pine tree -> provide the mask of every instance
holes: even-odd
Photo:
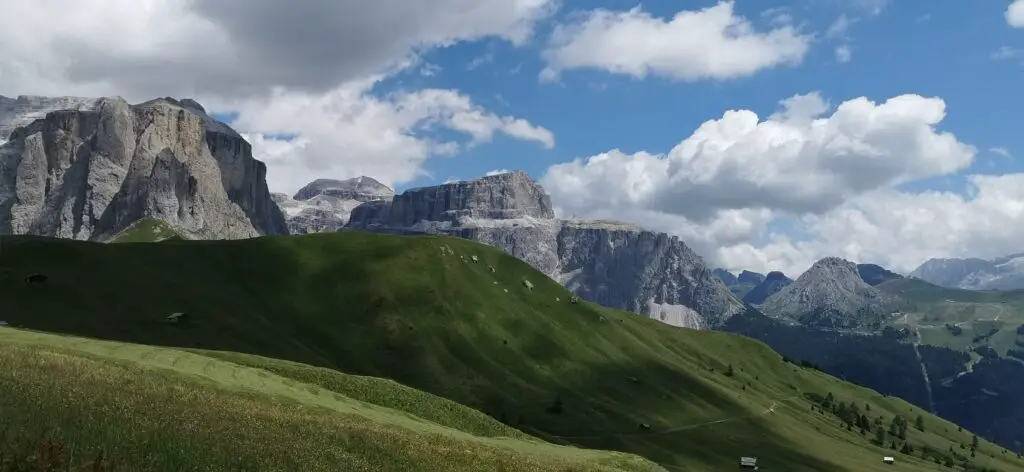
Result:
[[[977,435],[975,433],[972,438],[972,449],[977,449],[979,445],[979,439]]]
[[[875,431],[875,441],[880,445],[884,444],[886,436],[885,430],[880,426],[878,426]]]
[[[727,370],[725,374],[726,376],[730,377],[734,376],[734,370],[732,364],[729,364],[727,368]]]
[[[921,431],[924,431],[924,423],[923,416],[919,415],[918,415],[916,419],[915,424],[916,428]]]

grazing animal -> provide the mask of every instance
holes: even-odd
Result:
[[[46,282],[49,278],[45,275],[41,274],[33,274],[26,277],[26,282],[32,284],[37,284]]]

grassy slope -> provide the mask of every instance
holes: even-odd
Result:
[[[149,242],[157,242],[161,241],[183,239],[180,234],[166,223],[162,221],[149,218],[144,218],[137,221],[110,239],[110,243]]]
[[[1024,321],[1024,290],[996,292],[992,291],[973,291],[943,288],[920,280],[907,278],[881,283],[878,288],[889,293],[898,295],[916,305],[915,309],[909,313],[912,322],[920,328],[922,343],[962,350],[981,345],[989,345],[1002,355],[1015,346],[1017,338],[1016,330]],[[997,330],[996,334],[981,342],[972,342],[976,336],[989,333],[993,329]],[[964,331],[956,336],[945,328],[945,324],[957,325]],[[894,319],[895,324],[902,324],[904,319]]]
[[[813,413],[803,394],[831,392],[840,400],[872,404],[872,415],[915,417],[920,411],[908,404],[787,363],[761,343],[729,334],[678,329],[645,318],[588,304],[568,304],[569,293],[525,264],[497,250],[464,240],[436,237],[406,237],[345,233],[226,242],[200,241],[110,245],[9,237],[0,256],[0,278],[6,273],[14,283],[0,283],[0,297],[13,325],[151,344],[247,352],[334,368],[347,372],[384,377],[472,406],[523,430],[553,441],[640,453],[674,470],[711,471],[734,467],[739,455],[758,455],[766,470],[808,471],[949,470],[902,454],[896,467],[883,466],[879,457],[895,452],[873,446],[855,430],[850,433],[829,416]],[[911,431],[911,443],[941,451],[971,440],[968,433],[927,414],[927,432]],[[975,463],[1003,470],[1023,470],[1022,463],[985,442]],[[188,325],[161,325],[160,318],[176,310],[191,314]],[[38,286],[21,283],[23,273],[47,273],[51,280]],[[562,414],[546,412],[557,396],[561,399]],[[651,424],[651,431],[638,431],[638,423]],[[730,363],[736,375],[722,375]]]
[[[319,376],[327,382],[304,382],[288,375],[292,368],[302,378],[311,368],[286,365],[281,373],[180,350],[61,336],[2,328],[0,338],[0,426],[22,439],[51,435],[78,450],[81,459],[100,446],[126,470],[387,470],[476,471],[480,470],[555,471],[652,471],[665,470],[636,456],[551,445],[529,437],[469,408],[389,382],[335,373]],[[232,355],[235,360],[264,365],[262,360]],[[14,467],[0,460],[0,470],[19,470]],[[386,408],[380,404],[408,407],[403,409]]]

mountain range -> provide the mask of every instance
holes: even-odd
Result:
[[[1024,289],[1024,253],[1010,255],[988,260],[976,258],[966,258],[962,259],[952,258],[929,259],[908,275],[943,287],[973,290],[1011,290]]]
[[[1019,256],[988,260],[929,260],[907,278],[881,267],[827,256],[794,280],[775,270],[766,275],[744,270],[737,275],[722,269],[711,270],[680,238],[622,222],[557,218],[550,196],[527,173],[516,171],[396,192],[369,175],[342,180],[315,179],[291,196],[268,191],[265,165],[253,157],[251,146],[229,126],[211,117],[200,104],[188,99],[161,98],[134,105],[119,98],[22,97],[0,97],[0,215],[0,235],[30,235],[101,242],[142,241],[159,232],[162,245],[179,244],[178,239],[245,239],[254,237],[331,232],[455,237],[495,247],[523,262],[586,301],[639,314],[673,326],[738,332],[761,340],[780,352],[793,348],[795,336],[776,334],[797,326],[804,337],[827,333],[890,334],[881,340],[907,348],[912,337],[915,372],[919,367],[929,394],[917,404],[934,404],[925,357],[932,355],[945,359],[932,366],[950,378],[964,378],[948,390],[958,400],[977,393],[963,384],[974,378],[969,362],[964,373],[955,371],[965,365],[955,344],[941,345],[942,354],[920,354],[921,328],[944,329],[926,324],[930,312],[911,319],[908,312],[950,301],[949,316],[970,316],[983,305],[999,308],[993,319],[1001,317],[1005,306],[941,288],[1013,287]],[[873,359],[851,368],[851,363],[830,367],[836,375],[869,371],[881,360]],[[994,426],[997,418],[978,426],[981,430],[1010,431],[1005,442],[1024,438],[1023,428]],[[828,348],[807,342],[819,351],[799,353],[816,359]],[[987,338],[962,349],[976,354]],[[477,259],[464,248],[461,263]],[[878,377],[864,376],[865,385],[874,387]],[[296,333],[318,329],[312,326],[295,326]],[[1011,354],[1007,343],[995,357]],[[518,281],[529,290],[537,281]],[[892,336],[901,319],[905,329]],[[491,274],[501,269],[484,263]],[[467,392],[466,402],[478,401]]]

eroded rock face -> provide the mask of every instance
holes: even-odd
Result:
[[[793,282],[767,298],[761,306],[762,311],[769,316],[792,319],[810,326],[840,329],[867,328],[878,328],[892,312],[899,309],[899,300],[865,283],[858,272],[856,264],[837,257],[826,257],[817,262]]]
[[[275,201],[284,213],[291,234],[304,234],[339,230],[346,224],[353,209],[365,202],[390,200],[395,195],[391,188],[370,177],[363,176],[344,180],[318,179],[306,185],[292,197],[282,194],[274,194]]]
[[[550,197],[524,172],[511,172],[467,181],[409,190],[395,197],[392,202],[378,201],[362,204],[353,211],[345,229],[407,234],[414,233],[445,234],[470,239],[499,248],[524,261],[561,283],[585,300],[638,313],[678,326],[705,328],[717,326],[731,315],[742,311],[742,305],[704,264],[702,260],[678,238],[616,222],[555,220]]]
[[[74,109],[51,110],[12,131],[8,142],[0,146],[0,234],[33,234],[76,239],[104,240],[145,216],[163,221],[189,238],[228,239],[287,233],[286,221],[266,188],[266,165],[252,158],[250,145],[227,126],[209,117],[196,102],[160,99],[133,106],[118,97],[97,99],[35,99],[35,108],[20,114],[7,113],[7,123],[23,123],[47,108],[67,102],[86,104]]]

